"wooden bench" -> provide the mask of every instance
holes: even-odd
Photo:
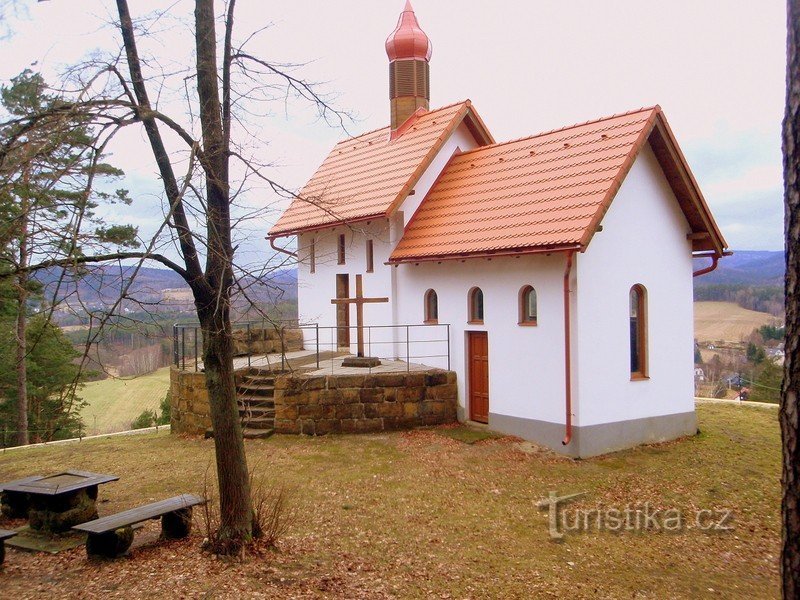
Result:
[[[15,531],[0,529],[0,565],[2,565],[4,561],[5,557],[5,540],[17,535],[17,532]]]
[[[177,539],[187,537],[191,531],[193,506],[205,504],[206,500],[193,495],[184,494],[152,503],[73,526],[72,529],[88,533],[86,548],[88,556],[116,557],[125,554],[133,541],[133,526],[148,520],[161,518],[162,537],[168,539]]]

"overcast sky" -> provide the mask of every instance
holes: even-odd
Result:
[[[781,250],[783,219],[780,132],[784,98],[785,60],[785,2],[781,0],[496,0],[490,3],[466,0],[414,0],[418,20],[433,42],[431,69],[432,108],[470,98],[498,142],[657,103],[661,105],[718,222],[732,249]],[[403,7],[405,0],[361,0],[271,2],[238,0],[239,36],[272,23],[251,48],[273,62],[309,62],[300,73],[337,96],[336,103],[358,117],[347,129],[352,135],[388,124],[388,64],[383,45]],[[51,80],[66,66],[101,48],[118,48],[115,30],[102,25],[111,18],[113,3],[94,0],[52,0],[41,4],[28,0],[18,15],[5,15],[14,35],[0,42],[0,77],[5,81],[33,63]],[[257,121],[263,161],[277,164],[274,173],[288,188],[301,187],[344,132],[316,121],[309,112],[279,104],[271,107],[269,118]],[[138,134],[114,149],[115,159],[129,174],[127,185],[138,202],[134,217],[126,219],[146,229],[157,221],[155,169]],[[154,48],[176,63],[192,60],[186,23],[163,21],[157,25],[163,44]],[[134,17],[171,2],[131,1]],[[189,22],[192,2],[177,0],[172,12]],[[274,202],[266,190],[255,188],[248,200],[254,204]]]

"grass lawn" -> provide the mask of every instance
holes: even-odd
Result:
[[[157,411],[169,388],[169,366],[149,374],[135,378],[117,379],[110,378],[105,380],[87,383],[78,395],[89,403],[80,413],[85,425],[87,435],[106,433],[127,430],[134,419],[147,409]]]
[[[466,443],[438,429],[378,435],[309,437],[283,436],[246,442],[250,463],[264,477],[295,489],[294,505],[301,516],[277,551],[257,551],[242,562],[217,560],[199,550],[203,528],[199,526],[188,541],[144,545],[133,549],[129,557],[112,562],[87,563],[82,547],[53,557],[9,550],[0,585],[6,597],[181,597],[234,598],[246,597],[425,598],[778,598],[780,440],[776,411],[725,405],[700,405],[698,411],[702,434],[690,438],[579,461],[562,458],[510,438],[493,438]],[[120,481],[101,487],[100,515],[182,492],[198,492],[213,455],[213,441],[162,434],[100,440],[0,454],[0,480],[67,467],[118,474]],[[681,509],[690,525],[698,509],[732,509],[734,531],[710,533],[689,526],[678,532],[568,533],[561,543],[549,540],[546,515],[535,504],[552,490],[562,494],[587,492],[568,508],[631,505]],[[158,524],[152,523],[138,536],[154,535]]]

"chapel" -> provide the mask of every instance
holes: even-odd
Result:
[[[432,45],[408,1],[384,47],[388,58],[389,125],[339,142],[267,234],[272,245],[297,244],[299,320],[331,330],[331,344],[346,352],[420,362],[457,372],[459,418],[538,443],[571,456],[592,456],[640,444],[671,439],[696,432],[693,392],[693,277],[710,271],[729,250],[660,106],[651,106],[508,141],[496,141],[470,100],[439,107],[430,107]],[[352,299],[356,282],[359,296],[377,299],[371,304],[357,306],[370,330],[368,340],[355,340]],[[693,258],[708,257],[709,266],[693,272]]]

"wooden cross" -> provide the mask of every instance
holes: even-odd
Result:
[[[356,294],[355,298],[343,298],[332,299],[331,303],[337,305],[342,305],[355,304],[357,316],[357,357],[364,357],[364,338],[363,331],[364,327],[363,320],[363,305],[366,303],[382,303],[389,302],[389,298],[385,297],[371,298],[367,298],[363,296],[362,281],[362,274],[356,275]]]

